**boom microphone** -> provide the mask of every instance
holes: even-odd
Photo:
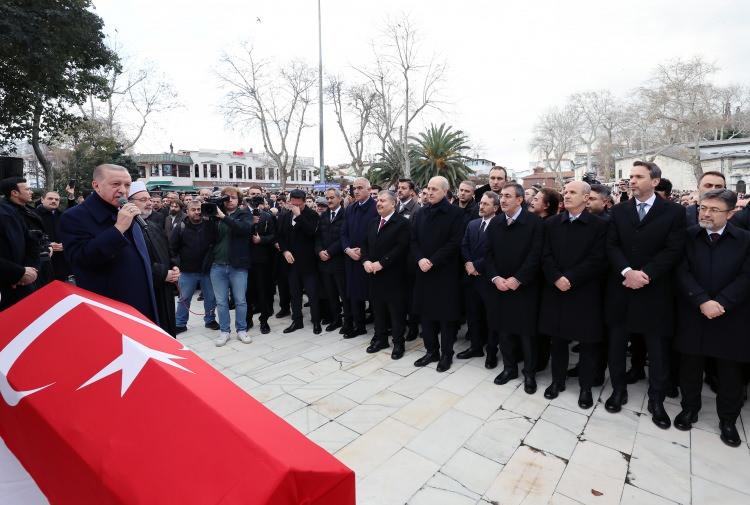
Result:
[[[135,219],[142,228],[145,229],[149,226],[148,225],[145,221],[140,215],[135,215]],[[128,201],[125,197],[120,197],[119,200],[120,208],[122,208],[126,203],[127,205]]]

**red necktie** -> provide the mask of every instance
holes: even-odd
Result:
[[[378,234],[386,222],[385,218],[381,218],[378,230]]]

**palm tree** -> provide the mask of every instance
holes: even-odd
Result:
[[[386,188],[397,185],[399,178],[403,177],[403,159],[401,145],[392,141],[386,147],[385,151],[377,154],[375,163],[373,163],[368,173],[367,177],[371,184],[376,184],[382,187]],[[410,145],[409,150],[411,157],[411,162],[414,163],[415,157],[415,145]]]
[[[466,150],[470,149],[466,135],[461,130],[451,131],[452,127],[441,124],[438,128],[434,124],[425,132],[420,133],[418,138],[413,138],[417,143],[415,147],[416,157],[412,174],[416,184],[423,187],[427,184],[430,178],[437,176],[443,176],[448,180],[450,187],[455,188],[472,174],[472,170],[467,167],[464,162],[468,157],[463,154]]]

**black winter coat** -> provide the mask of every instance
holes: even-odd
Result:
[[[175,297],[175,284],[166,282],[167,273],[173,265],[170,259],[168,243],[163,231],[149,226],[143,231],[151,263],[151,268],[159,325],[163,330],[172,336],[176,338]]]
[[[13,287],[24,275],[26,266],[40,268],[38,243],[30,238],[26,224],[14,205],[0,197],[0,249],[0,304],[0,310],[8,307],[32,292],[34,285]]]
[[[545,335],[584,342],[601,342],[604,327],[603,310],[603,290],[607,264],[605,251],[607,223],[585,211],[575,221],[570,222],[568,211],[553,216],[544,221],[545,234],[542,261],[542,269],[544,274],[539,323],[539,332]],[[562,292],[553,284],[564,275],[572,285],[570,290]]]
[[[750,233],[729,223],[718,241],[712,244],[706,232],[697,225],[687,229],[685,253],[677,271],[678,299],[677,324],[674,345],[679,352],[713,357],[742,362],[750,362],[750,340],[747,336],[747,316],[750,311]],[[715,300],[723,306],[726,312],[719,317],[709,320],[700,312],[699,305],[710,300]]]
[[[451,205],[445,199],[437,204],[425,207],[412,216],[411,255],[416,263],[423,258],[430,260],[434,266],[428,271],[423,273],[417,264],[413,300],[413,310],[425,320],[455,322],[461,319],[462,296],[460,272],[461,268],[460,248],[463,235],[463,210]]]
[[[379,220],[371,221],[362,248],[362,261],[380,262],[383,269],[374,274],[370,274],[370,299],[381,301],[395,300],[399,303],[405,303],[408,293],[404,290],[405,284],[407,255],[409,250],[411,233],[408,219],[404,217],[394,213],[378,233]]]
[[[612,219],[608,229],[607,252],[610,270],[606,294],[606,323],[611,326],[624,324],[628,332],[639,333],[649,330],[658,332],[666,337],[673,334],[674,312],[673,273],[684,252],[686,214],[683,207],[658,197],[642,221],[638,217],[635,198],[614,206],[611,213]],[[623,278],[621,272],[627,267],[645,272],[650,278],[650,283],[636,291],[622,286]]]
[[[348,206],[345,211],[345,220],[341,228],[341,245],[343,251],[349,248],[360,248],[364,240],[368,226],[373,220],[379,219],[376,209],[376,201],[370,198],[362,205],[355,201]],[[361,261],[354,261],[349,256],[345,256],[345,264],[347,280],[347,293],[349,298],[353,300],[365,300],[368,295],[368,276],[361,267]]]
[[[226,215],[224,219],[220,221],[230,228],[231,232],[229,263],[233,268],[250,269],[250,249],[252,226],[252,216],[247,210],[240,208],[230,215]],[[224,211],[225,215],[228,212]]]
[[[279,223],[278,240],[281,252],[290,251],[294,257],[294,262],[290,267],[302,273],[313,273],[317,271],[317,257],[315,253],[315,234],[317,229],[319,218],[318,214],[308,207],[304,206],[293,227],[292,220],[293,214],[289,212],[281,216]],[[286,262],[283,256],[282,261]]]
[[[59,209],[55,210],[50,210],[41,205],[33,211],[39,216],[43,230],[48,235],[50,242],[54,242],[61,243],[59,228],[59,224],[62,213]],[[55,252],[51,258],[51,263],[55,279],[64,281],[69,276],[71,272],[64,255],[63,252]]]
[[[217,238],[217,222],[204,220],[197,224],[192,223],[189,219],[185,219],[179,226],[173,228],[169,241],[170,256],[172,264],[176,265],[182,272],[191,273],[208,273],[210,262],[206,258]]]
[[[504,278],[515,277],[521,284],[516,290],[500,291],[495,286],[491,286],[495,303],[488,304],[487,313],[493,329],[502,333],[526,336],[536,335],[540,282],[540,271],[544,234],[542,219],[523,208],[515,222],[508,226],[506,217],[501,213],[493,219],[487,229],[487,251],[484,268],[488,282],[497,276]]]
[[[252,224],[250,251],[251,263],[261,265],[271,264],[275,257],[275,251],[274,244],[276,241],[276,221],[270,213],[261,210],[258,219],[258,223]],[[256,233],[260,239],[260,243],[256,244],[252,242],[252,238]],[[256,216],[253,216],[253,221]]]
[[[329,209],[320,216],[315,242],[315,249],[316,257],[321,252],[325,250],[330,255],[330,259],[326,261],[319,261],[319,270],[324,273],[330,274],[337,273],[343,273],[345,269],[343,249],[341,245],[341,228],[345,221],[345,209],[341,206],[336,214],[334,221],[331,223],[331,210]]]

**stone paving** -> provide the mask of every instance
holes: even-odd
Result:
[[[745,407],[738,428],[745,443],[735,450],[719,441],[714,394],[705,387],[701,417],[691,432],[657,429],[646,411],[646,382],[629,386],[629,401],[620,414],[608,414],[602,404],[612,390],[608,382],[594,390],[595,407],[584,411],[577,406],[578,386],[573,380],[555,401],[544,399],[543,391],[550,381],[549,369],[538,376],[539,389],[535,395],[526,395],[518,379],[499,387],[491,382],[500,369],[485,370],[483,358],[455,362],[447,373],[437,373],[434,364],[419,370],[412,363],[424,353],[420,340],[407,343],[407,352],[401,360],[392,361],[389,349],[370,355],[365,352],[372,334],[345,341],[337,331],[315,335],[308,321],[304,329],[284,336],[289,319],[270,319],[272,333],[261,336],[257,324],[250,332],[254,340],[251,344],[240,343],[233,332],[231,343],[217,349],[211,340],[219,333],[204,328],[199,317],[191,316],[187,331],[178,339],[259,401],[356,472],[358,505],[418,505],[545,504],[566,505],[589,504],[657,505],[676,504],[715,505],[750,504],[750,451],[744,426],[750,426],[750,403]],[[667,410],[672,417],[680,411],[678,400],[667,399]],[[463,350],[468,344],[460,339],[455,350]]]

